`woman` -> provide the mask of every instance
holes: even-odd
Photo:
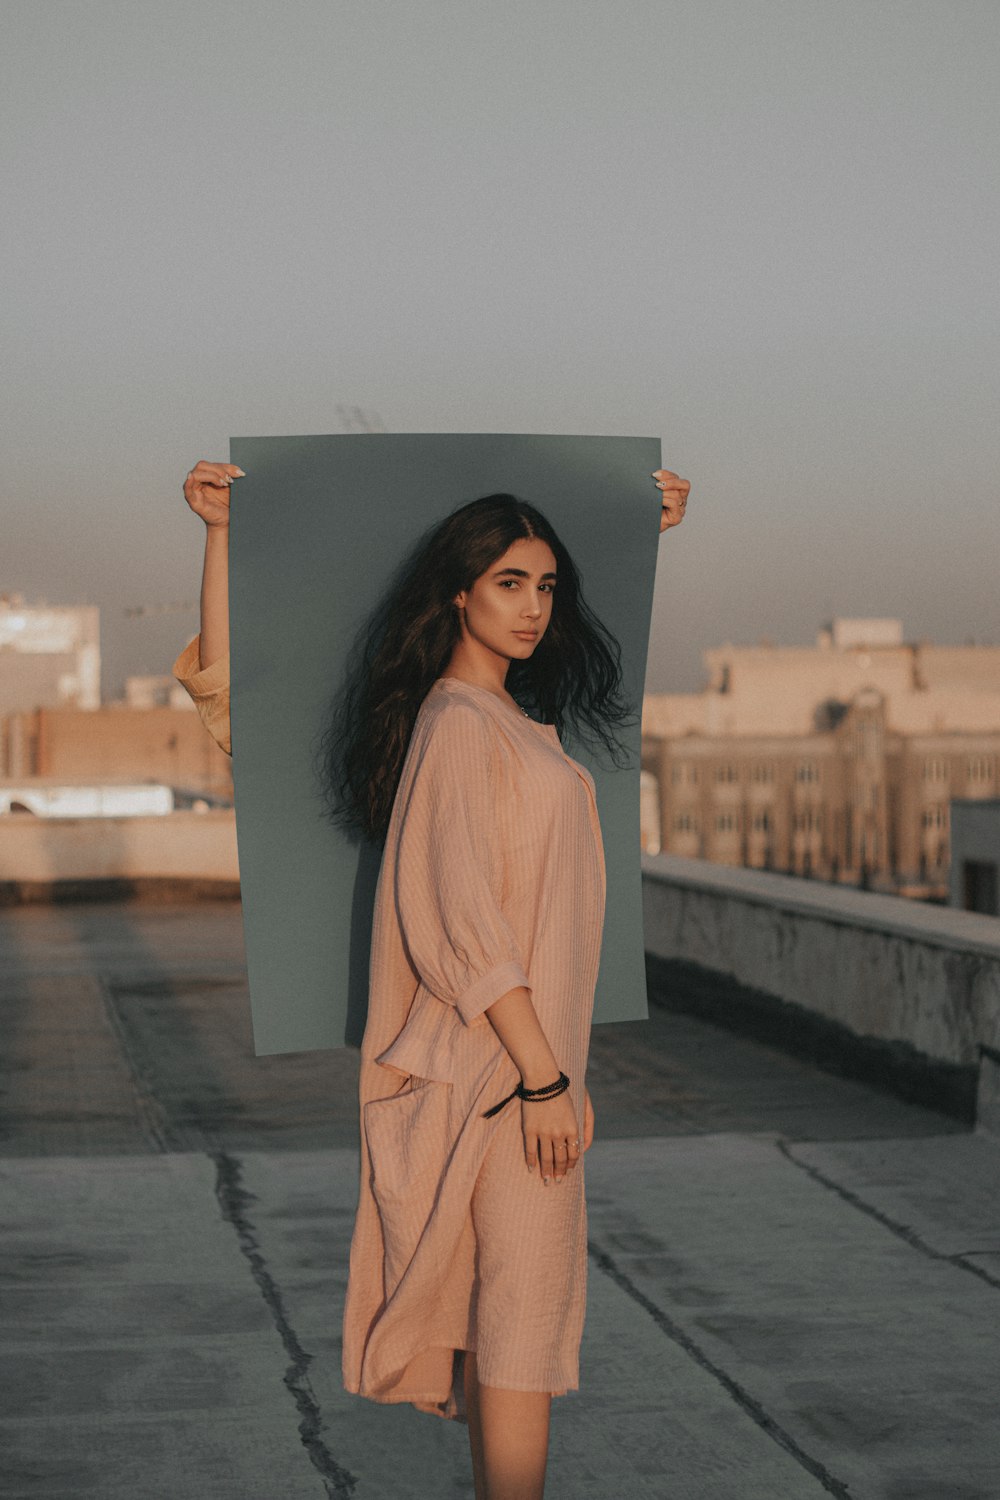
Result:
[[[614,746],[610,725],[623,718],[617,645],[583,603],[573,562],[543,514],[513,496],[494,495],[461,507],[434,529],[393,594],[382,635],[352,706],[355,721],[330,748],[341,799],[366,833],[385,839],[374,908],[369,1007],[360,1063],[361,1177],[344,1316],[343,1377],[348,1391],[468,1422],[477,1500],[528,1500],[543,1493],[552,1396],[577,1388],[587,1269],[582,1155],[593,1139],[593,1111],[584,1082],[604,911],[605,867],[593,779],[561,746],[558,726],[570,717]],[[229,752],[228,492],[242,470],[202,460],[188,474],[183,493],[207,526],[199,635],[181,652],[173,667],[220,745]],[[652,475],[662,494],[661,532],[683,519],[690,485],[670,470]],[[533,719],[509,690],[513,685],[542,712]]]

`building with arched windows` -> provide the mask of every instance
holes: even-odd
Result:
[[[644,845],[667,852],[857,884],[940,900],[947,898],[950,860],[949,804],[954,798],[986,800],[1000,796],[1000,648],[989,646],[943,647],[904,641],[899,621],[837,620],[820,632],[815,647],[726,646],[704,653],[709,681],[699,693],[646,695],[643,712],[643,769],[657,786],[646,794]]]

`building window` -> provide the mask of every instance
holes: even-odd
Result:
[[[771,824],[770,815],[767,809],[758,809],[754,811],[752,818],[752,827],[754,832],[765,833],[770,831]]]
[[[698,783],[698,771],[696,766],[689,763],[679,763],[672,766],[671,777],[672,783],[676,785],[686,781],[690,786]]]
[[[810,808],[804,808],[796,811],[793,816],[793,827],[796,832],[812,832],[818,830],[820,826],[820,814],[818,809]]]
[[[693,832],[697,832],[698,826],[697,815],[691,812],[682,812],[675,815],[673,822],[673,830],[678,833]]]
[[[757,762],[752,765],[751,772],[751,779],[754,784],[766,784],[773,783],[775,778],[775,771],[774,764],[770,762]]]
[[[923,780],[928,781],[948,781],[948,764],[944,758],[926,758],[923,764]]]
[[[736,767],[731,763],[716,766],[715,775],[716,782],[721,783],[732,783],[738,780],[738,775]]]
[[[797,782],[804,783],[815,783],[819,781],[819,769],[815,762],[807,761],[798,763],[795,773],[795,778]]]
[[[859,721],[857,733],[857,747],[860,758],[865,759],[877,759],[881,752],[881,733],[878,723],[870,720]]]
[[[723,812],[716,815],[715,822],[716,831],[722,833],[734,832],[737,827],[737,820],[735,812]]]
[[[993,757],[977,756],[969,759],[967,766],[967,776],[969,783],[980,784],[992,781],[994,768]]]
[[[946,826],[945,808],[939,804],[923,808],[922,819],[922,825],[924,829],[939,828]]]

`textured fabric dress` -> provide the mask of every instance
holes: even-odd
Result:
[[[561,1395],[579,1386],[579,1351],[585,1316],[587,1267],[584,1162],[547,1187],[525,1164],[519,1099],[488,1120],[482,1113],[512,1092],[519,1073],[484,1012],[513,988],[526,985],[558,1066],[567,1073],[582,1140],[585,1075],[605,908],[605,862],[594,784],[589,771],[564,752],[554,727],[531,719],[490,691],[447,676],[436,680],[419,709],[399,781],[375,895],[368,1014],[359,1063],[360,1180],[343,1323],[344,1388],[378,1402],[405,1402],[442,1417],[465,1419],[461,1350],[475,1350],[482,1384]],[[173,668],[218,742],[229,751],[227,659],[198,672],[198,636],[178,657]]]

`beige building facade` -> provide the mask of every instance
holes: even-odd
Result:
[[[224,800],[233,799],[232,761],[205,732],[193,705],[187,709],[164,706],[142,709],[115,704],[88,711],[44,708],[29,713],[11,714],[0,719],[0,778],[41,777],[79,783],[116,779],[158,781],[175,788],[199,791]]]
[[[0,597],[0,715],[43,707],[71,707],[96,710],[100,703],[100,678],[99,609],[95,606],[68,606],[28,605],[21,593],[1,592]]]
[[[643,710],[643,845],[649,849],[845,882],[941,900],[947,898],[950,857],[949,804],[952,798],[987,799],[1000,796],[1000,647],[943,647],[904,641],[900,621],[839,619],[820,632],[815,647],[727,646],[705,652],[708,685],[698,694],[647,695]]]
[[[122,781],[161,782],[181,792],[202,793],[221,801],[233,800],[231,759],[205,734],[191,697],[170,673],[128,677],[123,701],[102,704],[100,693],[99,609],[92,606],[50,606],[41,602],[29,605],[21,593],[0,592],[0,779],[44,778],[76,785]]]

